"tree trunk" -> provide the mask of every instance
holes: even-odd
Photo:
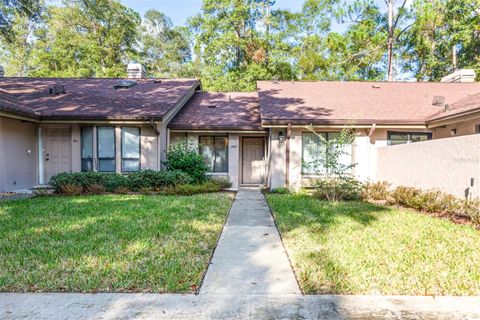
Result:
[[[393,0],[388,0],[388,40],[387,44],[388,56],[388,81],[394,81],[393,70],[393,52],[394,36],[393,15],[394,15],[393,10]]]

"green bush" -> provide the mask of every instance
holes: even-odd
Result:
[[[271,193],[278,194],[289,194],[290,192],[289,188],[283,187],[277,187],[279,188],[275,188],[271,190]]]
[[[188,174],[180,171],[163,171],[145,170],[135,172],[128,175],[127,180],[129,189],[133,191],[139,191],[140,189],[147,188],[158,191],[162,188],[179,184],[183,184],[190,183],[191,179]]]
[[[83,188],[82,186],[70,184],[64,184],[59,187],[59,192],[65,195],[73,196],[80,195],[82,194],[84,189]]]
[[[49,184],[54,188],[56,192],[60,192],[61,186],[66,185],[71,185],[82,186],[84,189],[91,185],[101,185],[105,187],[106,191],[114,191],[114,189],[118,187],[127,185],[127,178],[119,174],[113,173],[84,172],[83,172],[77,173],[61,173],[54,176],[50,179]]]
[[[222,191],[220,185],[214,181],[208,181],[200,184],[188,184],[172,186],[165,189],[162,193],[169,195],[185,195],[187,196],[202,193],[210,193]]]
[[[100,192],[101,188],[108,192],[114,192],[119,189],[128,189],[132,191],[138,191],[143,188],[149,188],[157,191],[162,188],[179,184],[187,184],[192,182],[191,177],[186,173],[179,171],[165,171],[143,170],[124,176],[120,174],[112,173],[85,172],[75,173],[61,173],[52,177],[49,183],[57,193],[62,193],[62,186],[75,186],[83,188],[87,193],[95,193],[89,190],[94,186],[95,192]]]
[[[389,188],[390,187],[389,183],[385,181],[380,182],[368,183],[365,185],[363,197],[367,199],[378,200],[386,200],[389,196],[390,195]]]
[[[222,176],[212,176],[210,180],[217,184],[218,184],[221,189],[226,189],[231,188],[232,184],[229,179],[228,177]]]
[[[463,201],[462,206],[462,213],[471,219],[471,221],[477,225],[480,225],[480,199],[475,199],[471,200],[467,200]]]
[[[202,156],[198,152],[196,148],[188,144],[181,144],[174,144],[169,147],[167,154],[167,158],[164,164],[168,171],[179,171],[183,172],[187,174],[191,177],[193,183],[201,183],[207,181],[207,174],[208,169]]]
[[[351,177],[333,177],[323,178],[315,182],[314,187],[315,189],[314,196],[322,200],[335,201],[340,201],[359,200],[362,198],[363,190],[363,184],[359,181]]]

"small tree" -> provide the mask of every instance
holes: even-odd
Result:
[[[201,183],[207,181],[207,174],[208,169],[202,156],[198,152],[197,148],[191,144],[186,141],[170,145],[167,154],[166,160],[164,164],[168,170],[178,170],[188,174],[192,179],[194,183]]]
[[[319,139],[323,146],[315,156],[313,160],[308,162],[304,162],[303,165],[320,178],[316,185],[317,193],[320,197],[330,201],[345,200],[355,199],[361,188],[359,183],[351,176],[350,171],[355,165],[353,162],[345,163],[341,161],[342,157],[350,154],[346,147],[351,145],[355,139],[355,132],[350,128],[345,128],[332,139],[327,139],[321,134],[317,133],[311,125],[306,128]]]

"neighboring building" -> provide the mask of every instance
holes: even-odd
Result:
[[[314,159],[321,144],[320,139],[308,129],[310,125],[327,139],[332,139],[345,125],[355,130],[357,136],[343,161],[355,164],[351,174],[362,180],[375,180],[377,173],[377,149],[385,146],[480,132],[480,83],[403,83],[371,82],[292,82],[260,81],[255,93],[224,93],[202,92],[200,81],[193,79],[67,79],[0,78],[0,191],[23,189],[47,183],[51,176],[60,172],[96,171],[126,173],[143,169],[160,170],[169,144],[186,140],[198,147],[213,175],[228,176],[235,189],[242,185],[268,184],[272,188],[287,186],[294,188],[307,185],[317,177],[301,163]],[[145,72],[137,68],[129,73],[130,77],[142,77]]]

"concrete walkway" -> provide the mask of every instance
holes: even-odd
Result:
[[[480,297],[436,297],[301,295],[297,283],[268,207],[262,194],[257,190],[242,189],[237,195],[204,280],[199,295],[151,294],[117,294],[29,293],[25,294],[13,293],[0,293],[0,320],[23,319],[41,320],[46,319],[247,319],[326,319],[333,320],[356,319],[374,320],[379,319],[422,319],[426,320],[461,319],[480,319]]]
[[[480,319],[480,297],[438,297],[368,296],[335,296],[329,295],[313,296],[294,295],[216,294],[184,295],[158,294],[65,294],[61,293],[39,294],[18,294],[0,293],[0,319],[5,320],[21,319],[38,320],[101,319],[105,320],[122,319],[265,319],[314,319],[337,320],[353,319],[357,320],[404,319],[442,320],[453,319]]]
[[[263,194],[257,189],[240,189],[234,201],[218,244],[200,290],[200,294],[301,294],[300,290],[278,232]]]

